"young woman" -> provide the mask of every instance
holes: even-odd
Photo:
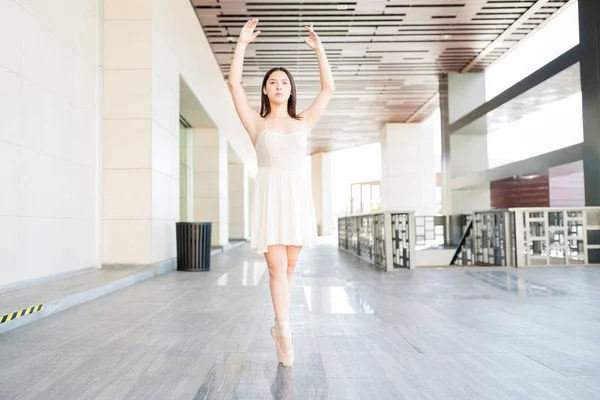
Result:
[[[302,247],[314,245],[317,237],[315,213],[310,182],[305,174],[306,135],[317,123],[327,107],[334,90],[334,82],[322,43],[312,26],[308,27],[309,37],[303,40],[316,53],[320,72],[321,90],[310,107],[299,114],[296,113],[297,92],[292,75],[283,67],[273,68],[265,74],[262,84],[261,106],[260,113],[253,109],[249,103],[241,83],[245,49],[261,32],[254,30],[258,23],[258,19],[252,19],[245,24],[240,33],[232,61],[228,81],[237,113],[256,150],[258,162],[258,172],[256,177],[252,215],[251,251],[264,255],[269,269],[270,289],[275,315],[275,323],[269,331],[275,342],[277,360],[285,366],[292,365],[294,357],[294,338],[290,323],[290,307],[291,287],[293,272]]]

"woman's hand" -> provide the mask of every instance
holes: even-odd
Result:
[[[259,31],[254,32],[254,28],[258,25],[258,19],[255,18],[250,20],[245,24],[241,30],[238,40],[239,43],[248,44],[254,40],[261,32]]]
[[[317,51],[323,50],[323,46],[320,39],[313,29],[313,24],[311,23],[310,27],[306,26],[305,27],[309,32],[309,36],[308,38],[304,38],[304,41],[312,50]]]

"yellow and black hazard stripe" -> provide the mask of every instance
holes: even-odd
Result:
[[[39,303],[39,304],[10,313],[3,315],[0,320],[0,324],[16,319],[20,317],[28,315],[37,312],[41,311],[43,308],[43,303]]]

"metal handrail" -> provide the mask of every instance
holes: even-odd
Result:
[[[474,219],[471,219],[468,224],[466,229],[460,241],[456,250],[450,263],[450,265],[456,265],[458,258],[461,253],[466,242],[467,237],[469,236],[472,230],[474,222]]]

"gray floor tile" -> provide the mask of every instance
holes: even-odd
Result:
[[[296,355],[293,367],[278,366],[269,329],[274,319],[264,260],[243,246],[213,257],[211,271],[199,273],[173,273],[147,281],[0,335],[0,399],[345,399],[600,399],[600,293],[600,269],[579,268],[528,269],[484,268],[429,269],[383,273],[372,269],[368,264],[327,244],[302,252],[296,273],[290,313],[295,333]]]

